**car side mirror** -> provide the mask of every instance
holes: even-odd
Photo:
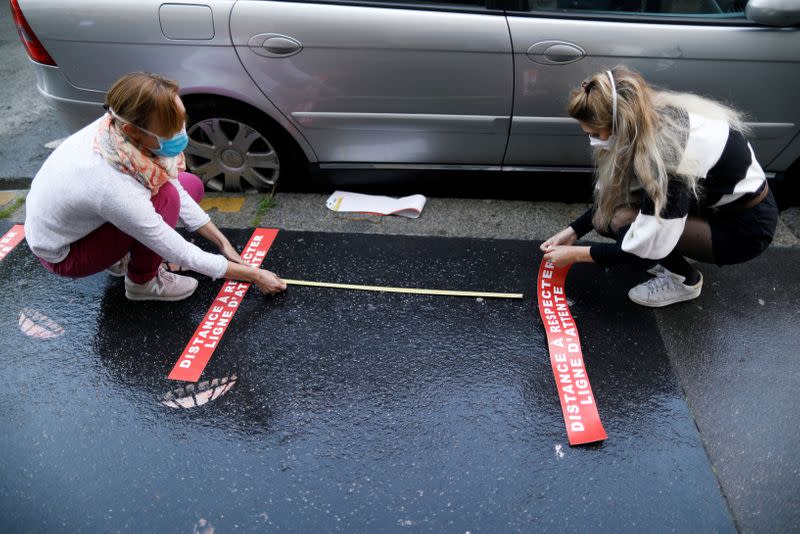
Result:
[[[747,3],[746,10],[746,17],[756,23],[773,26],[792,26],[800,24],[800,3],[796,0],[751,0]]]

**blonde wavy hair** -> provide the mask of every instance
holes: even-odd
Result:
[[[641,186],[653,201],[657,217],[666,203],[668,182],[671,175],[681,180],[698,196],[697,182],[700,177],[693,173],[679,174],[677,168],[683,154],[689,131],[685,112],[695,113],[712,119],[725,120],[733,129],[748,133],[741,113],[719,102],[693,94],[655,90],[638,73],[624,66],[616,66],[610,70],[617,96],[616,119],[612,125],[613,87],[608,71],[601,71],[593,75],[571,92],[567,110],[569,115],[595,129],[610,129],[613,137],[609,148],[595,150],[593,156],[596,164],[594,201],[595,205],[594,225],[598,228],[607,229],[616,209],[631,203],[631,191]]]

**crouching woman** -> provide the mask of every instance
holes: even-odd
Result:
[[[214,278],[226,277],[254,283],[263,293],[275,293],[285,290],[286,284],[270,271],[249,267],[198,204],[203,194],[203,183],[195,176],[185,172],[183,151],[189,142],[185,129],[186,113],[175,82],[150,73],[132,73],[118,80],[107,94],[105,104],[107,113],[91,124],[69,137],[50,155],[34,178],[26,202],[25,230],[27,242],[44,267],[62,277],[83,277],[106,270],[111,274],[124,277],[125,294],[128,299],[176,301],[189,297],[198,285],[197,279],[169,272],[162,264],[162,259]],[[187,228],[218,246],[219,254],[207,253],[183,238],[175,229],[179,218]]]
[[[746,128],[738,112],[718,102],[687,93],[656,91],[638,74],[622,66],[594,74],[572,93],[567,110],[589,137],[597,167],[594,205],[582,216],[541,245],[547,259],[561,265],[577,262],[595,262],[606,265],[628,264],[651,273],[655,277],[629,290],[629,299],[643,306],[658,307],[696,298],[702,290],[703,276],[686,258],[721,265],[741,263],[760,255],[772,241],[779,213],[763,172],[745,135]],[[615,243],[574,246],[575,241],[594,228],[600,234],[615,239]]]

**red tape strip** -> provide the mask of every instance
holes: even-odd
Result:
[[[570,312],[564,290],[566,277],[571,266],[557,268],[553,263],[543,260],[540,266],[537,284],[538,306],[547,337],[551,363],[557,387],[570,445],[576,445],[605,440],[607,436],[600,419],[585,366],[577,328]]]
[[[13,227],[0,238],[0,260],[4,259],[25,237],[24,226],[18,224],[13,226]]]
[[[168,376],[169,379],[196,383],[218,345],[222,337],[251,284],[230,280],[225,282],[197,329]],[[241,256],[249,264],[255,267],[260,267],[279,230],[257,228],[252,235]]]

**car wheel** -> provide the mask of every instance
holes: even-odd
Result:
[[[189,143],[185,151],[187,168],[200,177],[209,191],[257,193],[274,191],[279,180],[301,178],[307,166],[301,152],[281,127],[252,108],[244,105],[210,99],[194,100],[187,98],[185,102],[189,119],[187,127]]]

